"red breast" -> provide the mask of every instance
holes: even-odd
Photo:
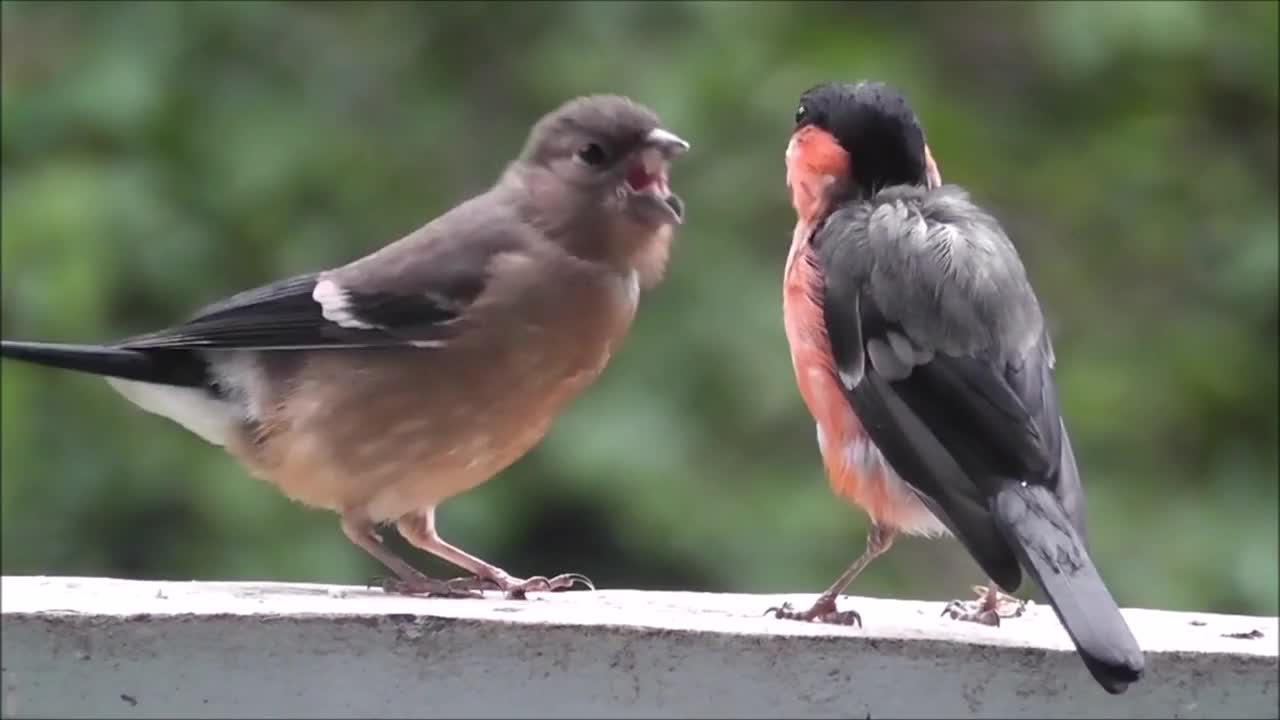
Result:
[[[832,187],[847,176],[849,159],[842,147],[827,133],[809,125],[794,133],[787,150],[787,182],[798,219],[784,273],[784,322],[798,389],[818,428],[820,448],[830,486],[836,495],[865,509],[874,520],[888,522],[905,511],[890,488],[880,466],[860,463],[869,441],[839,386],[821,303],[823,285],[820,267],[808,240],[814,228],[828,210]]]

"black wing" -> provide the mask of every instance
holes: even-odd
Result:
[[[288,350],[409,346],[423,348],[443,346],[458,331],[458,321],[486,287],[492,254],[517,247],[514,237],[496,235],[463,241],[442,239],[433,245],[413,236],[339,270],[298,276],[246,291],[209,306],[178,326],[126,339],[116,346],[128,349],[233,349]]]
[[[323,306],[312,297],[320,274],[308,274],[273,283],[238,294],[203,310],[181,325],[127,339],[117,346],[130,349],[196,348],[219,349],[300,349],[393,346],[415,343],[424,346],[443,342],[448,336],[448,323],[459,316],[467,298],[444,299],[424,294],[364,293],[348,292],[346,302],[351,314],[361,325],[342,325],[325,317]]]

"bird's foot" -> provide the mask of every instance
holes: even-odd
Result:
[[[955,620],[973,622],[994,627],[999,627],[1002,619],[1020,617],[1025,611],[1026,605],[1025,601],[990,588],[975,585],[974,590],[978,598],[972,601],[951,600],[941,614]]]
[[[543,576],[534,576],[524,579],[509,577],[498,577],[492,581],[497,587],[505,592],[508,599],[525,599],[527,592],[553,592],[571,589],[575,584],[580,584],[590,590],[596,590],[593,582],[584,575],[576,573],[564,573],[550,578]]]
[[[807,621],[813,621],[830,624],[862,626],[862,618],[856,610],[839,611],[836,606],[834,597],[824,595],[818,598],[808,610],[797,612],[789,602],[784,602],[781,606],[769,608],[764,614],[772,613],[776,619]]]
[[[448,579],[438,579],[421,575],[407,578],[386,577],[376,581],[387,594],[422,595],[430,597],[467,598],[483,598],[483,590],[496,590],[501,589],[498,584],[490,580],[473,576]]]

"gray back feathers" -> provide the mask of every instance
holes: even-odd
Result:
[[[867,202],[848,205],[829,216],[826,225],[835,231],[823,241],[835,246],[820,250],[830,258],[828,282],[858,284],[887,318],[900,324],[920,352],[939,351],[954,355],[984,354],[994,351],[1002,360],[1024,355],[1040,338],[1043,326],[1041,312],[1016,250],[996,220],[969,200],[967,193],[951,185],[932,190],[899,185],[877,193]]]

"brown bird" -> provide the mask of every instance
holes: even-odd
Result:
[[[490,479],[523,456],[544,437],[558,413],[600,375],[632,324],[641,290],[653,288],[664,276],[674,227],[683,221],[683,203],[668,188],[668,162],[690,145],[661,126],[654,111],[625,97],[605,95],[573,99],[535,123],[521,152],[492,187],[370,255],[337,268],[301,275],[240,293],[204,309],[179,325],[101,347],[3,341],[0,355],[102,376],[125,397],[145,410],[172,419],[211,443],[223,446],[251,472],[302,504],[339,513],[346,536],[395,574],[383,584],[391,592],[475,596],[475,590],[498,589],[517,597],[528,591],[564,589],[587,579],[575,574],[520,579],[444,541],[435,531],[434,512],[442,502]],[[427,577],[384,546],[376,528],[393,521],[405,540],[475,576],[445,580]]]

